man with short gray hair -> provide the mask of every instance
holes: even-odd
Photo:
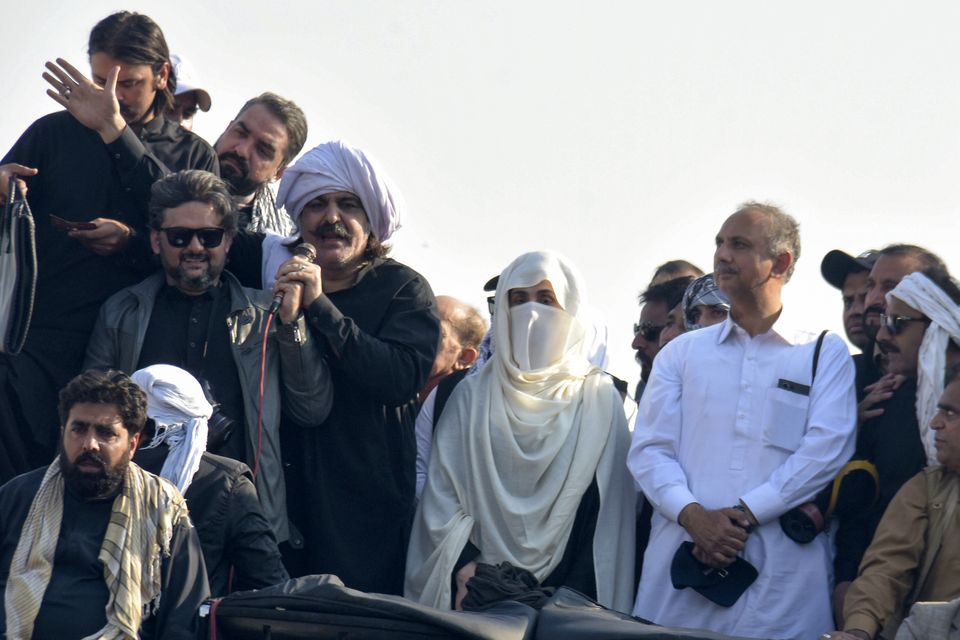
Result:
[[[634,613],[658,624],[702,628],[736,636],[809,638],[832,628],[829,594],[831,543],[823,534],[804,544],[794,541],[780,525],[779,517],[814,497],[833,477],[852,454],[856,416],[852,364],[842,338],[792,331],[782,319],[781,290],[792,274],[801,247],[796,220],[769,204],[747,203],[725,221],[716,237],[714,276],[721,291],[729,298],[730,312],[725,322],[677,336],[658,353],[657,362],[640,404],[627,464],[655,511]]]
[[[252,470],[265,514],[280,542],[290,537],[285,508],[285,487],[280,459],[279,426],[282,405],[284,414],[301,425],[318,425],[326,418],[331,406],[330,375],[319,344],[307,330],[302,313],[301,287],[287,282],[277,286],[283,297],[275,323],[270,320],[271,293],[243,288],[223,266],[237,225],[234,202],[223,181],[208,172],[184,170],[154,184],[150,208],[151,244],[161,263],[163,271],[112,296],[103,306],[88,347],[85,368],[116,368],[130,373],[155,363],[178,366],[208,384],[221,412],[238,426],[216,453],[245,462]]]

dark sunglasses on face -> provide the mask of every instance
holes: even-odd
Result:
[[[892,336],[897,336],[905,329],[905,325],[910,322],[921,322],[928,323],[929,319],[922,317],[918,318],[881,313],[880,317],[882,326],[884,326],[888,333]]]
[[[213,248],[220,245],[224,237],[225,229],[221,228],[201,228],[197,229],[181,227],[168,227],[159,229],[160,231],[166,233],[167,239],[170,245],[177,248],[182,248],[188,246],[195,235],[201,244],[204,248]]]
[[[634,335],[640,335],[645,341],[652,342],[658,340],[660,334],[664,327],[663,325],[660,326],[654,325],[648,321],[644,321],[633,325]]]

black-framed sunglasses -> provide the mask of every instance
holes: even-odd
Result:
[[[167,239],[170,245],[177,248],[182,248],[188,246],[195,235],[201,244],[204,248],[215,248],[221,244],[225,233],[225,229],[216,227],[193,229],[195,228],[175,227],[160,228],[160,231],[166,233]]]
[[[664,325],[655,325],[648,321],[633,324],[634,335],[640,335],[645,341],[650,342],[658,340],[661,332],[664,328]]]
[[[930,323],[929,319],[925,317],[919,317],[919,318],[881,313],[880,317],[881,323],[891,336],[897,336],[905,329],[905,325],[910,322],[919,322]]]
[[[487,305],[489,314],[491,317],[494,315],[495,307],[495,296],[488,296],[486,300],[487,300]]]

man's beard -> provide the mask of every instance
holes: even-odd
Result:
[[[83,499],[90,500],[109,497],[116,494],[123,482],[130,459],[127,455],[116,465],[111,467],[97,454],[91,451],[80,454],[72,464],[68,461],[66,452],[61,440],[59,455],[59,464],[65,485],[74,493]],[[100,471],[93,473],[80,471],[78,465],[84,462],[92,462],[100,466]]]
[[[226,152],[220,156],[220,177],[227,183],[231,195],[238,196],[249,196],[266,184],[263,182],[256,182],[249,177],[249,164],[237,154],[233,152]],[[241,167],[239,171],[231,164],[226,164],[222,161],[228,158],[232,159],[235,163]]]
[[[222,267],[216,267],[211,263],[208,254],[183,253],[180,258],[180,262],[175,267],[166,267],[166,272],[178,284],[180,289],[189,291],[204,292],[216,284],[222,272]],[[188,275],[184,266],[184,261],[189,258],[204,258],[208,266],[198,275],[194,276]]]

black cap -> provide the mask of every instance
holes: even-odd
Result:
[[[484,284],[483,290],[488,292],[496,290],[500,276],[496,275],[489,280]]]
[[[821,273],[825,280],[834,287],[841,290],[848,274],[871,270],[879,254],[877,250],[870,250],[854,257],[840,250],[832,250],[825,255],[821,263]]]

